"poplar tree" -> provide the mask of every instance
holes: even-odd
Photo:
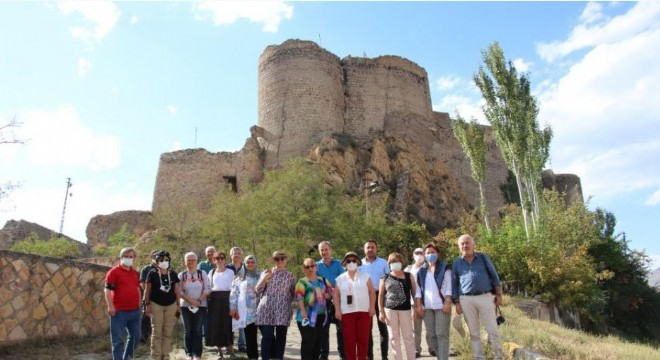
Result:
[[[478,183],[480,194],[480,212],[486,228],[489,233],[490,231],[487,209],[486,208],[486,201],[483,189],[483,182],[485,179],[485,164],[486,146],[485,133],[483,127],[477,123],[476,119],[472,118],[469,124],[457,113],[456,120],[452,122],[452,128],[454,135],[461,146],[464,152],[470,161],[472,176],[474,180]]]
[[[480,90],[486,102],[482,109],[493,130],[493,136],[501,150],[506,163],[515,176],[521,201],[522,211],[527,238],[530,239],[530,216],[532,225],[535,229],[539,216],[539,188],[541,172],[549,155],[549,147],[553,131],[548,127],[540,129],[536,118],[539,110],[536,99],[531,93],[530,82],[527,74],[519,74],[511,61],[505,61],[504,54],[498,43],[494,42],[482,54],[484,65],[480,66],[478,73],[474,75],[475,84]]]

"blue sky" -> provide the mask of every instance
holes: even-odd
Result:
[[[618,218],[618,230],[626,233],[632,248],[647,251],[660,267],[660,174],[660,100],[660,2],[589,3],[585,2],[276,2],[85,2],[0,2],[0,125],[14,117],[23,124],[15,134],[29,140],[25,145],[0,145],[0,182],[21,182],[21,187],[0,204],[0,227],[9,219],[23,219],[59,230],[67,177],[71,177],[73,185],[67,207],[63,233],[85,242],[85,227],[92,216],[130,209],[150,210],[160,153],[199,146],[213,152],[239,150],[257,121],[257,59],[266,46],[294,38],[314,41],[340,57],[398,55],[409,59],[428,70],[434,110],[485,120],[480,110],[482,100],[471,79],[481,62],[481,51],[497,40],[518,69],[529,72],[540,107],[539,121],[554,128],[550,167],[557,173],[575,173],[581,177],[585,196],[590,196],[590,208],[601,207],[613,212]]]

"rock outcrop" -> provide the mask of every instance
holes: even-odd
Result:
[[[151,225],[152,219],[152,213],[147,211],[140,211],[130,210],[117,212],[107,215],[97,215],[90,220],[86,229],[86,233],[88,241],[87,245],[94,249],[107,244],[108,237],[120,231],[125,223],[128,231],[139,238],[145,233],[155,228]]]

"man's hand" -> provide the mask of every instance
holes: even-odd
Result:
[[[110,305],[108,305],[107,309],[109,316],[113,317],[116,313],[116,311],[113,305],[111,303]]]
[[[457,315],[461,315],[463,313],[462,308],[460,303],[457,303],[456,306],[456,313]]]
[[[494,301],[497,306],[501,306],[503,303],[503,298],[501,294],[497,294],[499,295],[496,295]]]

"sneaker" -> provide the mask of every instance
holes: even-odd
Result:
[[[429,353],[430,355],[434,357],[436,356],[436,352],[434,350],[430,350]]]

